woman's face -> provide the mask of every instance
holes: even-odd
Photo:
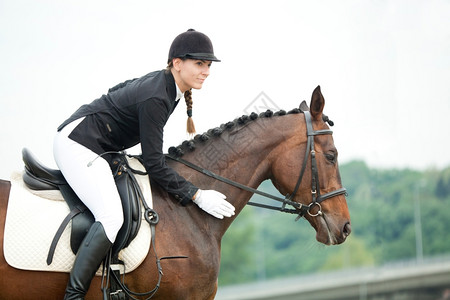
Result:
[[[173,60],[173,66],[176,71],[178,76],[175,76],[176,81],[181,91],[184,92],[192,88],[200,90],[205,80],[209,75],[212,62],[206,60],[188,59],[182,60],[177,58]]]

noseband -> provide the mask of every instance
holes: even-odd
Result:
[[[320,216],[322,213],[321,203],[325,200],[339,195],[346,194],[346,188],[341,188],[322,195],[320,193],[320,189],[316,155],[314,148],[314,137],[317,135],[323,135],[332,134],[331,129],[320,130],[314,131],[312,124],[311,116],[309,111],[304,111],[307,130],[307,145],[301,171],[295,187],[292,193],[287,195],[283,198],[263,192],[228,179],[196,165],[179,157],[167,154],[166,157],[181,163],[195,170],[215,179],[238,188],[251,192],[282,203],[282,207],[278,207],[252,202],[248,202],[249,205],[294,214],[298,214],[297,220],[304,216],[307,212],[312,217]],[[309,154],[311,154],[311,189],[312,201],[308,206],[294,201],[294,196],[297,192],[300,186],[308,162]],[[315,207],[319,210],[315,213],[312,213],[311,210]],[[294,206],[294,209],[287,209],[286,205]]]

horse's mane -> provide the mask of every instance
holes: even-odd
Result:
[[[169,154],[176,157],[180,157],[186,153],[194,151],[196,149],[196,145],[203,143],[215,137],[219,137],[224,131],[228,131],[238,126],[242,126],[259,118],[269,118],[275,116],[282,116],[290,114],[296,114],[304,112],[300,108],[296,108],[287,112],[284,110],[280,110],[274,113],[272,110],[268,110],[259,114],[253,112],[248,115],[244,115],[226,123],[222,124],[218,127],[212,128],[205,132],[201,134],[197,134],[193,139],[184,141],[178,146],[173,146],[168,149]]]

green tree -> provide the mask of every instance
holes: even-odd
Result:
[[[254,264],[254,261],[253,249],[255,241],[255,227],[253,223],[253,211],[249,209],[244,209],[239,215],[225,235],[222,240],[221,251],[222,251],[220,276],[219,280],[220,284],[240,283],[255,280],[255,272],[247,266]]]
[[[340,166],[342,181],[348,192],[347,200],[351,217],[352,233],[344,244],[330,247],[319,244],[315,239],[315,231],[305,219],[294,222],[294,216],[247,206],[230,228],[223,239],[220,284],[229,284],[316,272],[320,270],[332,270],[351,267],[378,265],[397,260],[413,259],[416,255],[417,221],[415,209],[420,208],[423,256],[450,254],[449,242],[450,234],[450,169],[417,171],[408,169],[377,169],[371,168],[361,161],[354,161]],[[281,196],[269,181],[264,181],[259,188],[265,192]],[[266,199],[254,195],[251,201],[268,203]]]
[[[329,256],[320,269],[321,271],[325,271],[365,266],[371,266],[375,265],[375,259],[373,251],[369,250],[366,246],[364,242],[361,238],[352,235],[349,239],[332,254]]]

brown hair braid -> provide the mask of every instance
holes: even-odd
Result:
[[[192,96],[192,90],[190,89],[186,91],[185,90],[184,96],[186,104],[187,110],[188,119],[187,120],[187,131],[189,135],[194,135],[196,132],[194,123],[192,117],[192,107],[193,103]],[[173,66],[173,61],[170,61],[166,69],[167,69],[168,72]]]
[[[187,120],[187,130],[188,134],[192,135],[196,133],[195,126],[192,117],[192,107],[193,103],[192,96],[192,90],[190,89],[184,93],[185,103],[186,101],[188,119]]]

